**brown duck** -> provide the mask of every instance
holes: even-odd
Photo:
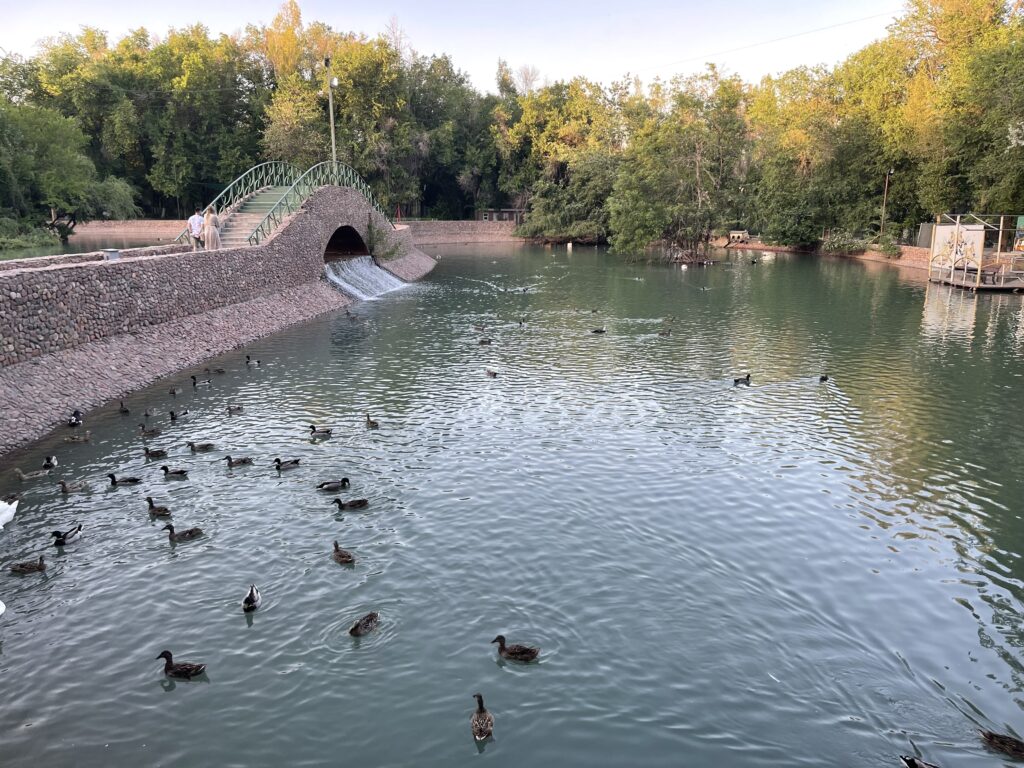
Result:
[[[340,564],[352,564],[356,561],[354,555],[350,552],[341,548],[340,547],[338,541],[334,541],[334,549],[332,555],[333,559]]]
[[[168,531],[169,542],[174,543],[188,541],[201,537],[203,533],[202,529],[197,527],[184,530],[177,532],[172,524],[168,523],[163,529]]]
[[[38,561],[34,561],[12,564],[10,568],[11,572],[15,574],[26,574],[46,571],[46,565],[44,561],[44,557],[40,556]]]
[[[172,653],[168,650],[163,650],[155,660],[165,659],[164,670],[165,675],[169,677],[187,680],[202,675],[205,671],[207,664],[200,664],[184,662],[174,663]]]
[[[490,642],[498,644],[498,653],[501,658],[515,661],[528,662],[536,660],[541,649],[519,644],[506,645],[506,639],[504,635],[499,635]]]
[[[494,719],[493,715],[485,708],[482,696],[479,692],[473,695],[477,702],[477,707],[471,718],[471,727],[474,739],[478,742],[482,742],[492,737],[493,733]]]
[[[365,635],[377,628],[379,624],[379,614],[376,612],[371,612],[362,617],[353,624],[349,631],[350,635],[357,637]]]

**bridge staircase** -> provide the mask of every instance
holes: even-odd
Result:
[[[256,191],[242,201],[229,213],[221,219],[221,240],[223,248],[245,247],[250,245],[249,238],[254,231],[289,190],[291,186],[271,186]]]

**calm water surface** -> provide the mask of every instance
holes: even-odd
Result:
[[[0,491],[25,490],[19,514],[0,534],[0,563],[50,556],[45,576],[0,575],[0,687],[3,765],[291,765],[454,766],[481,760],[504,766],[892,766],[899,753],[915,753],[946,766],[1001,765],[978,741],[978,726],[1023,732],[1022,604],[1024,315],[1020,297],[973,297],[845,263],[784,256],[755,266],[744,259],[705,270],[628,266],[602,253],[503,248],[452,251],[427,281],[356,307],[360,322],[333,314],[210,362],[228,369],[210,388],[192,392],[186,372],[129,397],[130,417],[110,407],[87,415],[94,442],[68,446],[58,434],[0,466]],[[145,407],[156,407],[170,466],[189,468],[189,481],[169,483],[143,456],[135,428]],[[172,508],[178,527],[203,526],[205,538],[173,547],[145,510],[147,494]],[[543,647],[541,664],[498,664],[490,640],[499,633]],[[163,649],[209,665],[207,680],[170,683],[154,657]],[[496,739],[479,754],[467,724],[478,690],[496,717]],[[369,508],[340,514],[315,484],[344,475],[353,479],[349,497],[367,497]],[[352,620],[373,608],[382,614],[381,630],[357,642],[345,633]],[[10,467],[36,468],[56,451],[60,473],[19,486]],[[56,553],[45,533],[81,521],[81,539]],[[262,588],[265,607],[248,619],[238,606],[250,581]],[[63,499],[52,481],[59,477],[88,480],[90,491]],[[335,538],[359,557],[354,569],[337,566],[329,556]],[[278,476],[270,467],[273,457],[302,457],[301,469]],[[310,422],[335,427],[335,438],[314,444],[305,435]],[[141,486],[110,488],[108,471],[143,477]],[[256,456],[256,467],[228,471],[226,454]],[[216,442],[215,453],[190,455],[188,439]],[[166,412],[188,407],[192,420],[171,426]],[[243,366],[245,352],[265,361],[258,371]],[[379,432],[363,428],[367,411],[382,422]],[[734,388],[732,379],[748,371],[754,385]],[[669,338],[657,334],[667,316],[676,316]],[[244,415],[227,417],[228,402],[244,403]],[[495,343],[480,347],[477,323]]]
[[[36,247],[0,250],[0,260],[16,259],[75,253],[85,253],[101,250],[105,248],[133,248],[151,245],[166,245],[173,244],[173,238],[159,238],[140,236],[104,236],[84,234],[78,234],[70,237],[68,242]]]

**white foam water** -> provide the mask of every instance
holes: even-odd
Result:
[[[378,267],[371,256],[360,256],[325,263],[326,274],[331,283],[348,295],[360,300],[368,300],[403,287],[407,284],[384,269]]]

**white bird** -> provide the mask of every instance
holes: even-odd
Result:
[[[14,516],[20,499],[16,494],[11,494],[0,499],[0,531],[4,525],[12,520]]]
[[[248,613],[256,611],[260,606],[262,601],[261,594],[257,587],[253,583],[242,602],[242,606],[243,612]]]

